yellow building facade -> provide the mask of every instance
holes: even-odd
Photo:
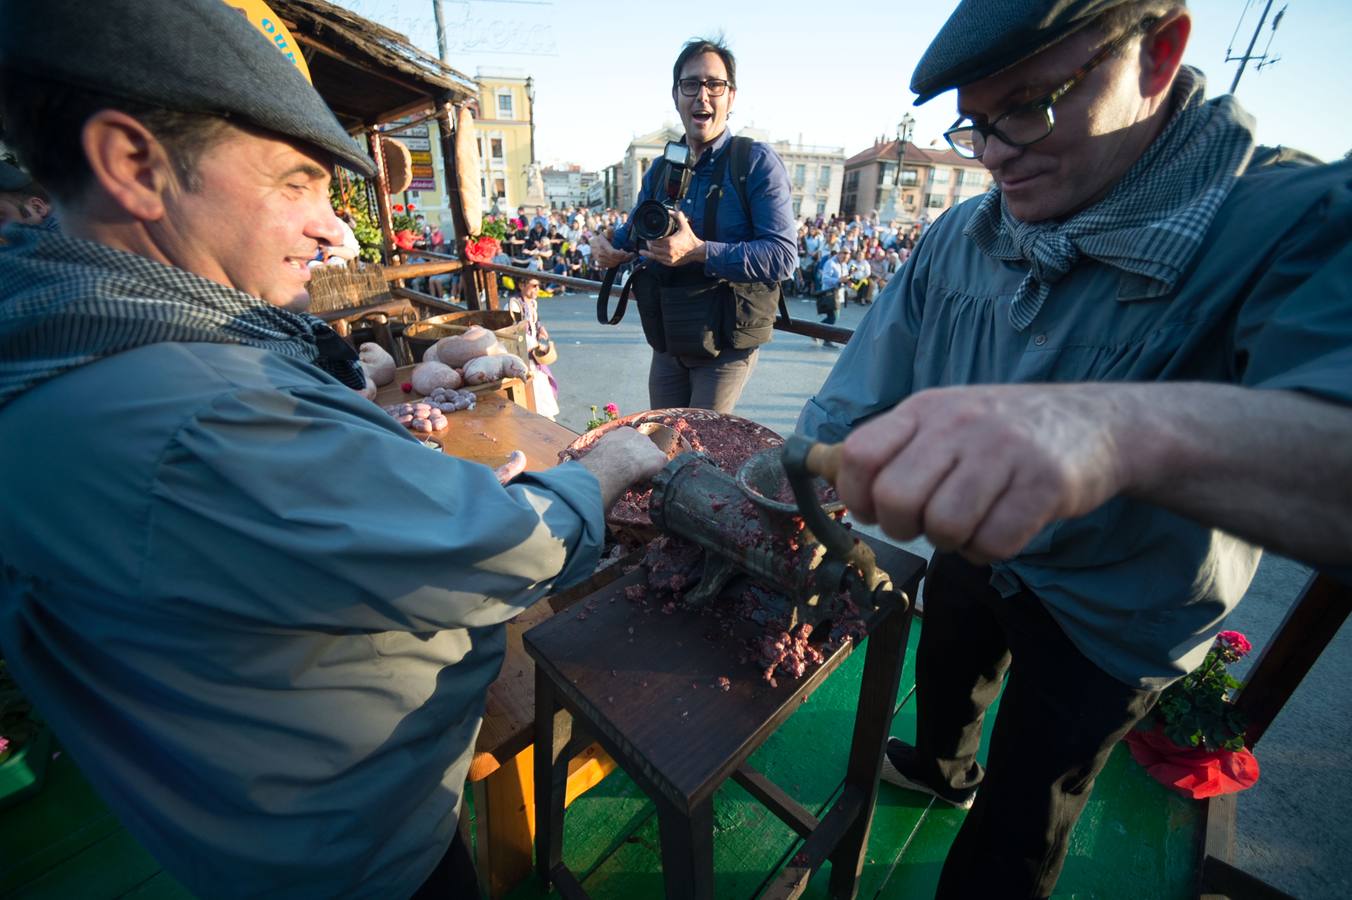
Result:
[[[476,75],[480,90],[475,126],[480,158],[480,185],[484,212],[492,211],[495,201],[500,211],[514,213],[518,206],[525,204],[528,192],[527,173],[532,162],[531,129],[531,101],[527,76],[517,70],[481,68]]]

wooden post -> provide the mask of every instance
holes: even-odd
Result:
[[[389,187],[379,132],[376,126],[372,125],[367,128],[368,147],[376,169],[375,178],[377,189],[377,214],[383,241],[383,255],[387,265],[397,265],[401,261],[395,251],[394,236],[390,206]]]
[[[456,240],[457,256],[466,262],[465,247],[473,228],[466,218],[458,173],[459,165],[456,149],[456,124],[451,120],[457,112],[450,94],[446,94],[438,99],[437,121],[440,140],[446,194]],[[477,281],[478,272],[468,267],[462,271],[460,282],[461,301],[467,308],[480,309]]]

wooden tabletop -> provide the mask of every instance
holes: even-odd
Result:
[[[513,450],[521,450],[527,457],[527,470],[537,471],[550,468],[558,462],[558,452],[579,436],[569,429],[512,402],[507,396],[507,390],[525,388],[520,378],[506,380],[469,389],[480,395],[474,409],[447,414],[448,428],[427,436],[442,442],[443,451],[460,458],[493,466],[501,465]],[[375,401],[383,406],[423,399],[417,392],[403,393],[401,385],[408,382],[412,367],[397,368],[394,382],[378,390]]]
[[[578,434],[509,400],[503,383],[496,383],[475,391],[480,395],[474,409],[447,414],[448,428],[430,436],[440,441],[446,454],[491,466],[501,465],[513,450],[521,450],[527,457],[526,469],[538,472],[558,464],[558,451],[569,445]],[[488,689],[484,722],[479,735],[469,777],[472,782],[485,777],[529,745],[534,714],[534,664],[523,650],[521,635],[553,614],[549,603],[540,601],[507,624],[506,656],[500,676]],[[419,393],[404,394],[400,386],[409,380],[412,366],[397,369],[395,381],[379,390],[375,401],[384,406],[421,399]]]
[[[643,607],[626,598],[627,588],[644,583],[645,573],[639,568],[593,594],[590,600],[559,612],[524,637],[527,651],[544,666],[558,692],[570,701],[612,745],[626,749],[618,759],[627,770],[640,773],[678,809],[688,810],[704,800],[855,648],[848,641],[798,681],[781,674],[775,687],[766,683],[755,665],[745,659],[745,641],[764,629],[740,622],[730,630],[709,616],[685,609],[665,613],[655,603]],[[860,535],[874,550],[880,567],[888,572],[897,588],[912,598],[926,561],[885,542]],[[889,612],[891,607],[864,611],[864,624],[870,634]],[[729,680],[725,691],[718,679]]]

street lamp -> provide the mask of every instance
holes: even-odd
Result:
[[[905,145],[911,141],[915,120],[908,111],[902,117],[898,125],[898,152],[897,165],[894,175],[894,186],[900,185],[900,176],[905,154]]]
[[[535,96],[533,78],[528,76],[525,83],[526,93],[528,101],[528,114],[530,129],[530,161],[533,165],[536,159],[535,146],[534,105]]]

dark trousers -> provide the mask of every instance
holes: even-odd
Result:
[[[1026,591],[1005,599],[989,585],[990,569],[973,565],[954,554],[935,554],[927,574],[922,631],[917,660],[917,748],[920,758],[936,760],[930,776],[957,788],[982,785],[946,859],[937,897],[1049,897],[1061,872],[1073,828],[1114,745],[1150,710],[1159,693],[1133,688],[1105,673],[1073,645],[1036,596]],[[985,712],[1000,694],[1001,684],[1006,681],[993,732],[985,772],[976,760]]]
[[[470,851],[461,833],[458,829],[453,839],[438,865],[409,900],[478,900],[479,894],[476,872]]]
[[[748,350],[724,350],[714,359],[694,359],[654,351],[649,375],[650,408],[659,409],[676,407],[708,409],[727,414],[732,412],[755,366],[759,347]]]

